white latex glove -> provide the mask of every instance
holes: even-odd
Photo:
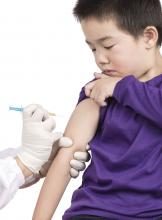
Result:
[[[49,116],[48,112],[45,110],[39,105],[34,105],[34,104],[26,107],[23,111],[23,119],[22,140],[22,150],[18,155],[19,158],[25,166],[29,169],[34,173],[39,173],[40,170],[43,164],[45,164],[48,160],[50,156],[52,147],[54,142],[55,142],[63,135],[60,133],[52,133],[52,131],[55,127],[55,122],[53,118]]]
[[[80,171],[83,171],[86,167],[85,162],[88,162],[89,161],[91,157],[89,152],[88,151],[90,150],[90,146],[88,145],[86,146],[86,150],[85,152],[81,152],[79,151],[74,153],[74,159],[70,161],[70,167],[71,165],[70,173],[71,177],[75,178],[78,177]]]

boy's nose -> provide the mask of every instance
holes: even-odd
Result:
[[[96,53],[95,59],[97,64],[100,66],[104,65],[105,64],[109,64],[110,62],[109,58],[104,54],[102,53]]]

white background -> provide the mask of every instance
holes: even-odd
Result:
[[[73,17],[72,13],[72,9],[76,1],[74,0],[62,0],[56,1],[48,0],[44,1],[40,0],[30,0],[26,1],[20,0],[0,0],[0,107],[0,150],[10,147],[15,147],[20,146],[21,140],[21,131],[22,121],[20,113],[8,111],[9,105],[25,106],[31,103],[37,103],[41,104],[50,111],[56,112],[60,116],[56,117],[57,125],[57,131],[63,131],[67,121],[77,101],[80,89],[87,81],[91,80],[93,76],[93,72],[98,70],[95,64],[90,51],[84,41],[84,37],[81,31],[80,26]],[[27,189],[19,190],[15,197],[4,209],[0,211],[0,220],[31,220],[33,211],[42,184],[42,180],[39,183]],[[56,220],[61,220],[64,212],[70,205],[71,196],[73,191],[81,184],[81,176],[77,179],[71,181],[65,193],[53,218]]]
[[[26,1],[20,0],[0,0],[0,107],[0,150],[10,147],[15,147],[20,146],[21,138],[21,130],[22,122],[21,113],[8,111],[9,105],[25,106],[31,103],[39,103],[49,110],[55,112],[60,116],[56,117],[57,125],[57,131],[63,131],[69,116],[76,104],[81,87],[88,81],[92,79],[93,72],[97,70],[96,66],[93,61],[93,57],[85,42],[79,25],[74,18],[72,14],[72,9],[76,1],[72,0],[69,1],[65,0],[54,1],[50,0],[45,1],[39,0],[30,0]],[[0,220],[31,220],[33,211],[42,184],[42,180],[37,184],[27,189],[19,190],[15,197],[4,209],[0,211]],[[53,218],[56,220],[61,220],[64,212],[70,205],[71,196],[73,191],[81,184],[81,176],[77,179],[71,181],[57,210]]]

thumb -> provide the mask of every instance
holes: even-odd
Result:
[[[99,79],[102,78],[102,74],[100,73],[95,72],[94,75],[95,79]]]
[[[62,133],[60,132],[56,132],[54,133],[50,133],[52,134],[53,142],[57,142],[62,136]]]
[[[61,137],[58,143],[59,146],[62,147],[68,147],[72,146],[73,142],[69,137]]]
[[[88,96],[89,97],[94,86],[96,82],[94,81],[93,81],[89,83],[84,87],[86,88],[84,88],[86,96]]]

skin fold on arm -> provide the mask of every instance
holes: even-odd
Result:
[[[99,105],[91,99],[88,98],[80,102],[75,109],[72,114],[65,130],[64,135],[71,138],[73,141],[73,146],[67,149],[66,148],[60,149],[52,164],[50,169],[44,182],[37,202],[33,216],[32,220],[50,220],[52,217],[56,209],[67,186],[71,178],[69,173],[70,167],[69,162],[73,157],[73,153],[78,150],[85,151],[85,147],[90,140],[92,139],[95,134],[97,128],[99,117]]]

